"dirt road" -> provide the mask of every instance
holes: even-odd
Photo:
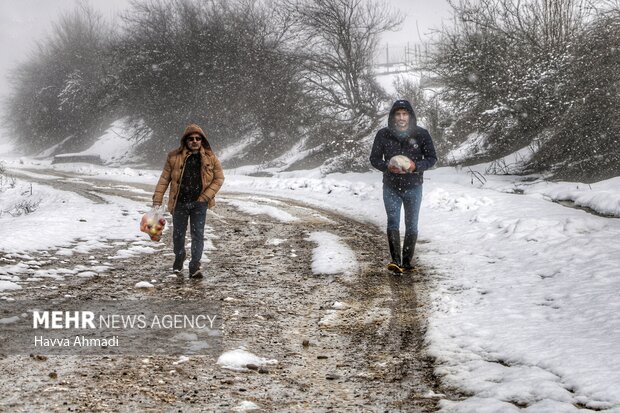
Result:
[[[126,243],[110,241],[106,248],[52,260],[46,252],[31,254],[28,261],[15,256],[0,256],[0,266],[22,262],[37,270],[83,267],[111,263],[108,270],[94,277],[57,276],[42,283],[23,283],[23,289],[9,294],[14,300],[70,297],[74,300],[96,300],[138,298],[181,300],[196,298],[218,303],[223,314],[222,351],[243,347],[255,355],[277,360],[277,364],[241,372],[221,368],[212,356],[190,356],[187,360],[174,356],[121,356],[0,356],[0,411],[103,412],[217,412],[236,411],[295,412],[435,412],[439,390],[432,372],[432,361],[423,356],[424,322],[422,307],[428,276],[424,268],[414,275],[391,276],[383,268],[386,257],[385,239],[377,228],[295,202],[240,194],[223,193],[215,210],[208,212],[206,245],[214,248],[207,251],[206,277],[199,281],[171,277],[171,231],[167,232],[156,254],[110,260],[118,250],[128,248]],[[321,230],[338,236],[356,255],[358,269],[353,274],[315,275],[312,271],[312,251],[317,245],[307,237]],[[119,195],[146,202],[149,198],[132,187],[110,182],[71,182],[68,178],[63,181],[45,182],[96,199],[98,193]],[[265,215],[248,215],[238,208],[238,203],[247,201],[276,208],[298,218],[290,223]],[[138,289],[134,286],[140,280],[155,280],[154,288]]]

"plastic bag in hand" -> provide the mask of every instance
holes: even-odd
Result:
[[[163,230],[165,226],[166,221],[163,215],[163,212],[160,207],[153,207],[151,210],[143,215],[140,224],[140,231],[147,233],[153,241],[157,241],[161,240]]]

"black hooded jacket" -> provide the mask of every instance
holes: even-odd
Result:
[[[398,190],[406,190],[423,183],[423,172],[433,166],[437,160],[435,149],[429,132],[425,129],[418,126],[415,114],[411,105],[407,100],[398,100],[393,105],[388,116],[388,127],[380,129],[375,137],[370,157],[371,164],[377,169],[383,172],[383,183]],[[388,167],[389,160],[395,155],[404,155],[415,161],[416,167],[414,173],[396,174],[389,172]],[[397,109],[405,109],[411,114],[408,130],[401,132],[396,130],[394,117]]]

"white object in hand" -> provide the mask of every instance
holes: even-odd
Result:
[[[407,172],[410,168],[412,163],[411,159],[403,155],[396,155],[390,159],[389,164],[391,166],[395,166],[399,168],[402,172]]]

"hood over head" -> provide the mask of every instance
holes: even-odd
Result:
[[[409,126],[407,132],[411,135],[414,131],[417,125],[417,119],[414,111],[409,101],[402,99],[394,102],[390,111],[388,119],[388,127],[396,133],[398,133],[396,127],[394,118],[395,112],[399,109],[404,109],[410,113],[410,117]]]
[[[210,149],[210,145],[207,139],[207,135],[202,128],[195,124],[189,124],[185,129],[180,140],[181,149],[185,147],[185,141],[186,137],[192,134],[197,134],[201,135],[203,139],[202,142],[202,146],[206,149]]]

